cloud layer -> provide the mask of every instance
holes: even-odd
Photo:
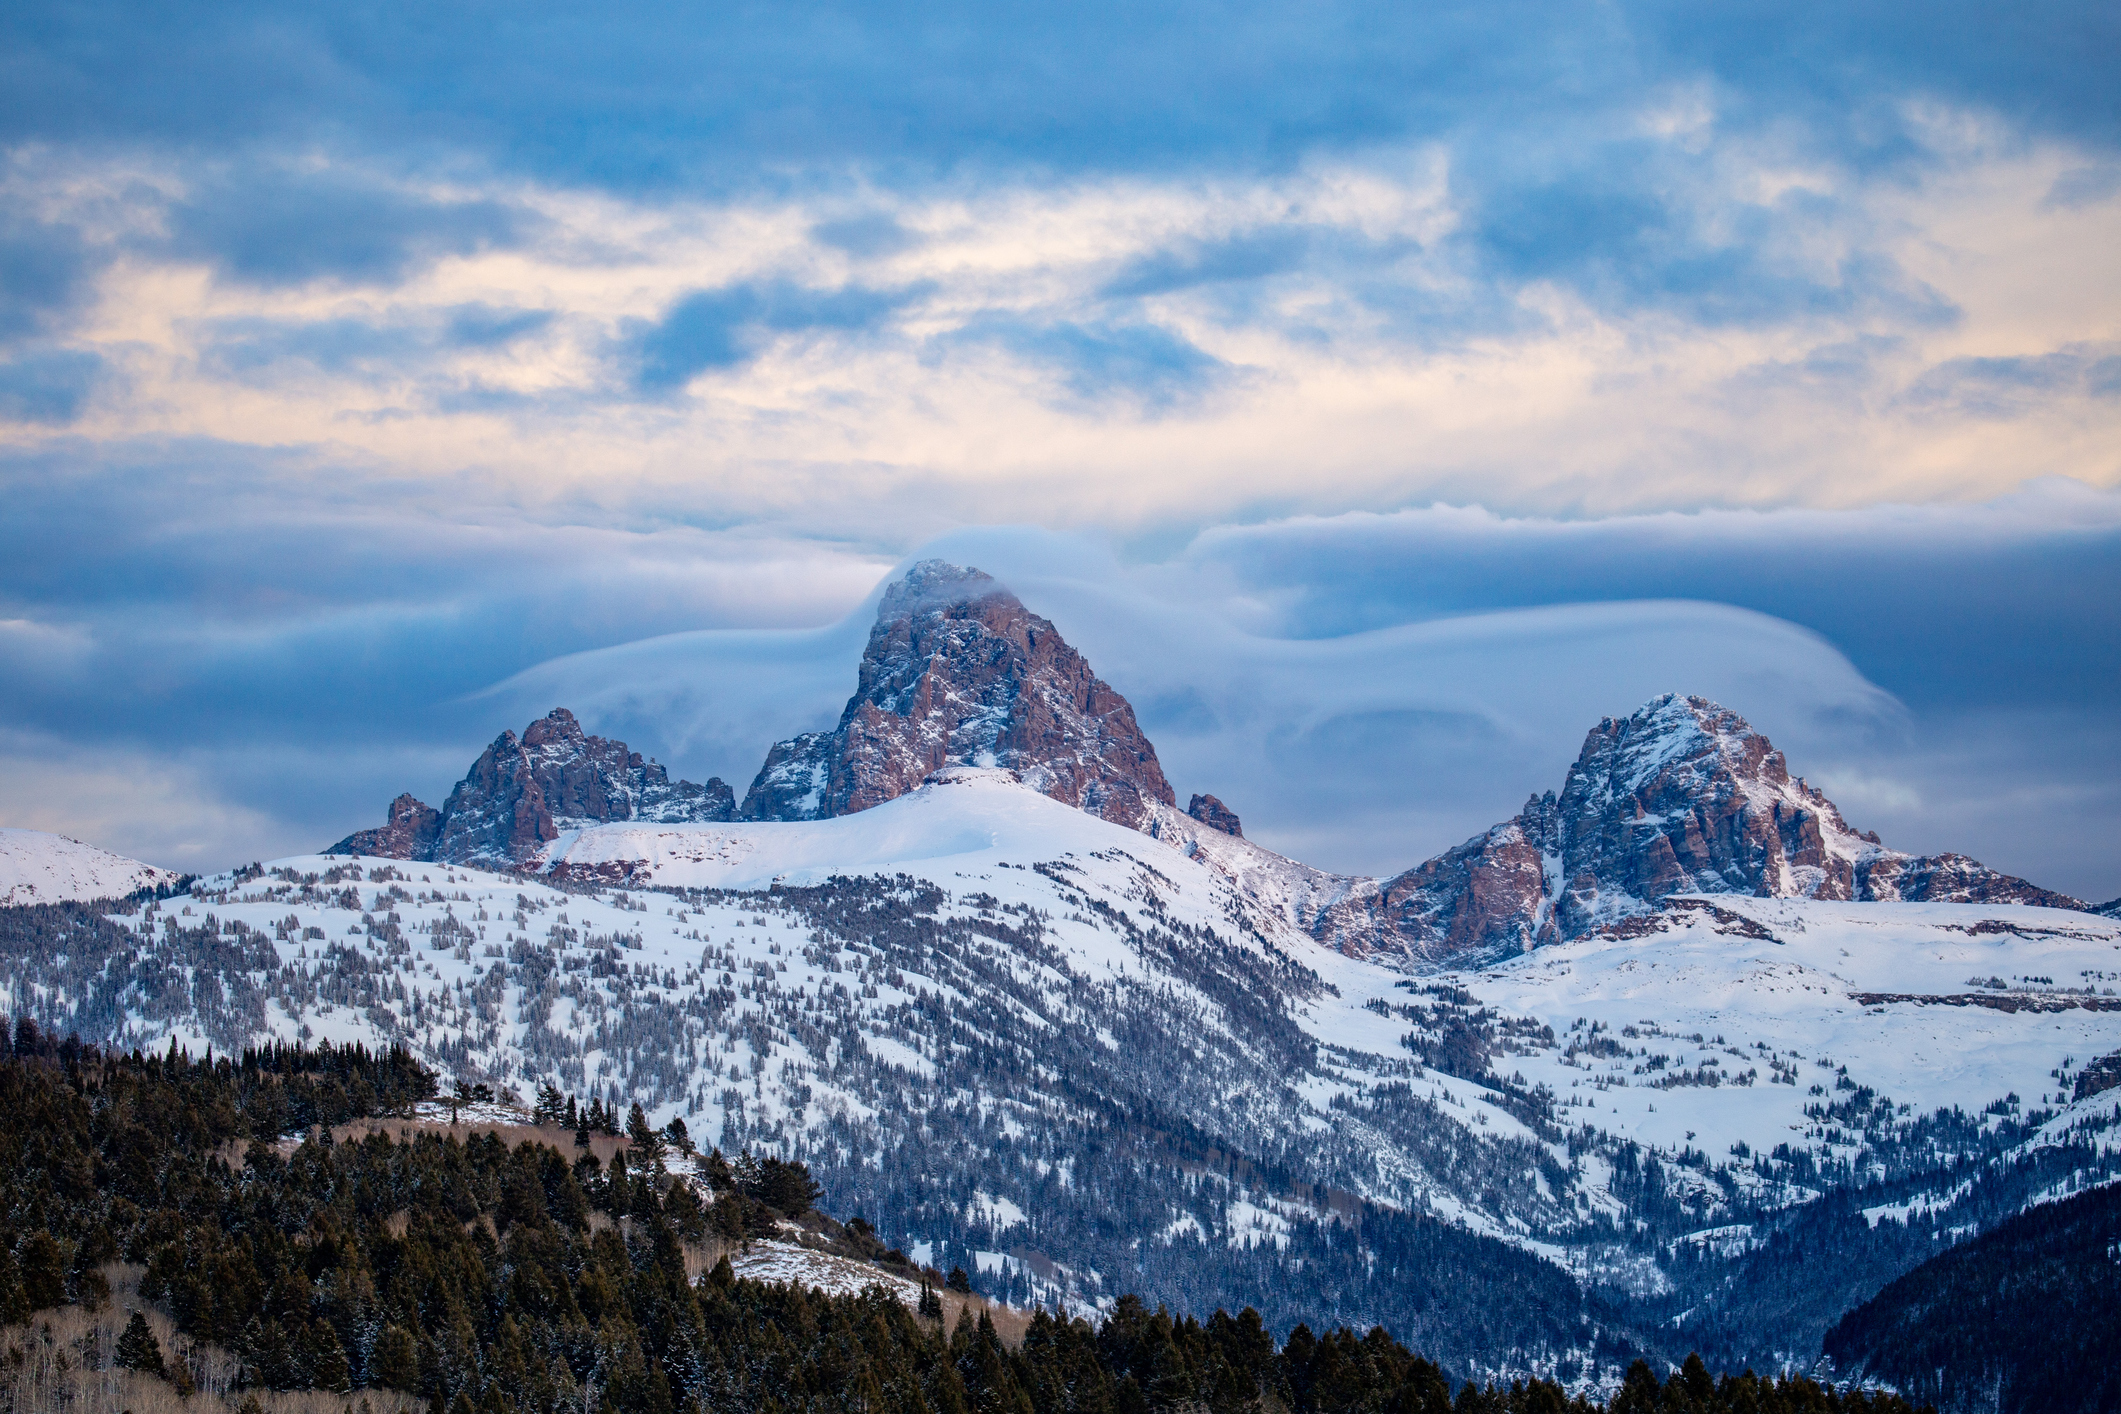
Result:
[[[1241,810],[1253,835],[1321,865],[1378,872],[1403,867],[1513,812],[1529,792],[1556,787],[1589,725],[1669,689],[1709,694],[1747,714],[1866,826],[1906,849],[1961,849],[2055,887],[2105,897],[2121,892],[2109,841],[2121,819],[2121,662],[2121,498],[2055,482],[1986,507],[1671,514],[1565,523],[1446,508],[1217,527],[1167,548],[1033,529],[962,529],[920,548],[1000,574],[1134,701],[1181,791],[1212,790]],[[487,740],[559,704],[696,780],[718,773],[742,791],[772,741],[837,717],[890,563],[861,547],[776,538],[751,527],[555,528],[410,496],[389,514],[316,500],[331,470],[273,461],[252,468],[249,495],[199,511],[48,461],[19,469],[5,489],[34,512],[6,545],[11,597],[40,611],[0,622],[1,705],[15,732],[0,748],[0,785],[22,815],[177,865],[312,847],[366,822],[401,788],[439,800]],[[141,780],[132,814],[113,815],[113,781]],[[226,477],[213,448],[191,452]]]
[[[0,21],[0,595],[0,810],[179,864],[319,842],[404,784],[434,792],[578,652],[615,652],[583,686],[614,726],[690,767],[743,776],[767,740],[836,707],[860,619],[830,629],[894,563],[932,542],[1015,578],[1143,707],[1177,769],[1245,805],[1260,830],[1330,863],[1379,869],[1465,834],[1556,779],[1584,725],[1668,685],[1716,691],[1822,761],[1907,844],[1969,847],[2060,887],[2109,891],[2115,663],[2113,493],[2121,472],[2121,131],[2112,7],[1539,5],[922,7],[530,6],[348,11],[247,0],[205,13],[106,0],[12,7]]]

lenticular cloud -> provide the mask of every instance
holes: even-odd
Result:
[[[1171,567],[1133,573],[1086,546],[1051,536],[989,531],[949,537],[941,552],[994,574],[1049,620],[1133,703],[1179,793],[1214,792],[1238,809],[1260,841],[1322,866],[1369,872],[1395,871],[1511,813],[1533,789],[1552,788],[1596,718],[1625,713],[1664,691],[1698,692],[1733,706],[1796,754],[1826,726],[1891,721],[1899,707],[1817,634],[1772,616],[1724,605],[1674,600],[1560,605],[1463,615],[1326,638],[1285,637],[1244,625],[1247,606],[1203,575],[1181,584]],[[669,635],[551,661],[498,684],[488,695],[525,719],[559,704],[695,778],[719,774],[743,791],[773,740],[832,724],[855,685],[855,667],[875,609],[874,595],[837,625],[805,632],[707,631]]]

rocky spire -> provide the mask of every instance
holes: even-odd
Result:
[[[858,684],[834,730],[800,736],[774,745],[744,801],[742,817],[759,820],[819,819],[865,810],[913,790],[932,772],[952,765],[1008,768],[1042,793],[1117,823],[1139,827],[1156,804],[1175,798],[1127,700],[1100,679],[1048,621],[1028,611],[1013,593],[979,570],[928,560],[912,566],[884,595],[858,671]]]
[[[506,730],[482,753],[439,811],[405,793],[392,802],[388,823],[379,829],[357,832],[333,847],[332,852],[504,867],[525,865],[564,830],[613,821],[691,822],[726,821],[734,816],[734,791],[717,777],[702,785],[669,779],[666,769],[629,750],[623,742],[585,734],[571,711],[559,707],[527,727],[521,738]]]

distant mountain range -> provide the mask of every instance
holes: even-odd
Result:
[[[1560,791],[1533,796],[1517,816],[1390,879],[1333,875],[1242,842],[1240,818],[1213,795],[1195,795],[1184,813],[1132,708],[1048,622],[985,573],[930,559],[887,588],[838,726],[774,744],[739,807],[724,782],[676,782],[622,743],[586,735],[564,707],[489,746],[439,811],[401,794],[382,827],[348,836],[328,852],[532,870],[564,864],[570,835],[598,824],[821,820],[860,812],[910,792],[944,767],[1001,768],[1048,797],[1175,844],[1252,883],[1260,901],[1327,945],[1433,966],[1493,960],[1653,911],[1666,897],[1700,893],[1864,901],[2019,903],[2084,911],[2093,906],[1953,854],[1913,857],[1853,828],[1823,792],[1791,774],[1782,753],[1735,713],[1703,698],[1669,694],[1592,728]]]

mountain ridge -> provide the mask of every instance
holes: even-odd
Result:
[[[676,782],[621,743],[586,735],[564,707],[489,746],[439,811],[401,794],[383,827],[347,836],[334,852],[536,869],[587,867],[561,858],[563,837],[596,823],[806,822],[861,812],[913,791],[950,769],[995,769],[1062,803],[1161,840],[1226,872],[1257,907],[1343,952],[1392,958],[1411,968],[1477,964],[1614,925],[1685,893],[1887,901],[2013,902],[2090,911],[2091,906],[1954,853],[1911,856],[1852,826],[1822,790],[1791,772],[1783,753],[1735,712],[1706,698],[1669,693],[1591,728],[1559,791],[1534,794],[1517,815],[1388,879],[1336,874],[1288,859],[1245,839],[1238,814],[1213,795],[1195,794],[1183,811],[1132,708],[1047,621],[986,572],[933,559],[915,563],[885,589],[857,668],[857,684],[834,728],[774,742],[739,806],[725,784]],[[623,871],[628,861],[604,857],[595,868]]]
[[[405,792],[392,801],[385,826],[348,835],[329,851],[431,862],[520,866],[533,859],[568,827],[613,821],[700,822],[731,819],[735,808],[733,791],[717,777],[702,785],[669,779],[666,769],[627,749],[626,743],[586,734],[570,710],[560,706],[527,727],[521,737],[506,729],[486,748],[438,811]]]
[[[1703,697],[1666,693],[1623,718],[1606,718],[1590,730],[1560,792],[1533,795],[1518,815],[1372,888],[1356,887],[1312,924],[1321,939],[1402,954],[1416,961],[1489,959],[1587,933],[1651,911],[1664,898],[1691,893],[1868,901],[2019,903],[2092,912],[2088,905],[1953,853],[1921,857],[1886,848],[1875,832],[1855,830],[1823,791],[1791,773],[1783,753],[1735,712]]]
[[[177,886],[183,876],[66,836],[22,828],[0,827],[0,906],[8,906],[120,897],[142,890]]]

